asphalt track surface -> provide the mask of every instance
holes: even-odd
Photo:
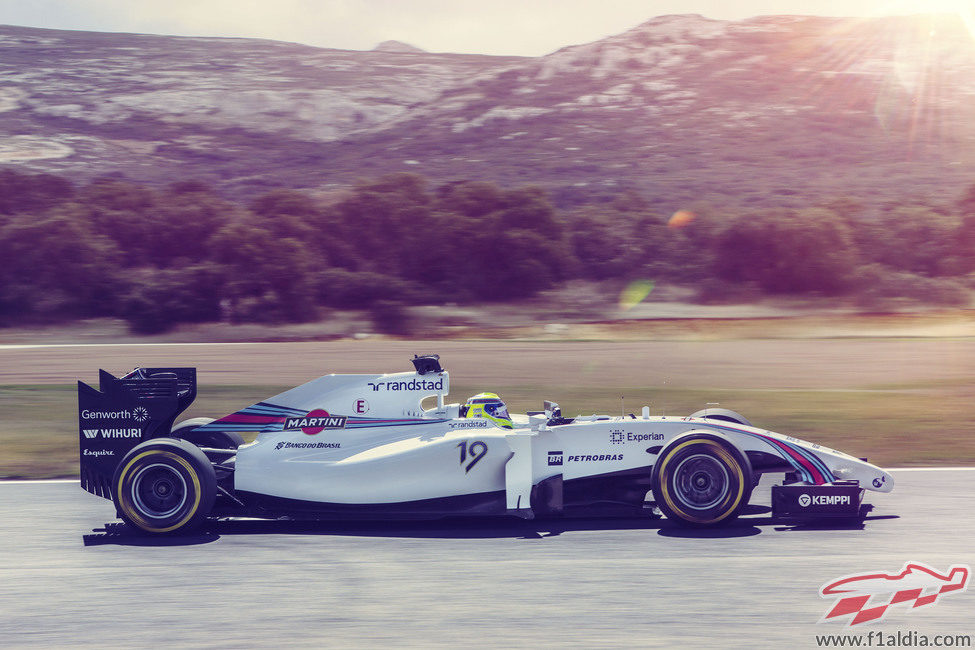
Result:
[[[920,561],[942,570],[953,564],[975,565],[974,470],[894,471],[897,486],[892,494],[866,494],[876,508],[862,527],[798,527],[772,521],[760,503],[767,503],[767,488],[756,491],[757,506],[738,526],[712,531],[684,531],[657,519],[595,519],[531,522],[503,519],[400,523],[308,523],[235,520],[218,522],[195,536],[162,540],[101,532],[114,516],[113,506],[70,482],[0,482],[0,647],[453,647],[816,647],[816,634],[912,631],[925,634],[975,634],[975,588],[919,610],[893,607],[883,623],[849,629],[836,622],[816,623],[833,603],[819,597],[819,587],[837,577],[864,571],[898,572],[907,561]]]

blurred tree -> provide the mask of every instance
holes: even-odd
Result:
[[[710,231],[709,224],[696,213],[687,210],[683,213],[690,215],[689,221],[681,221],[679,226],[670,226],[670,220],[648,210],[633,216],[632,245],[636,251],[634,263],[629,273],[630,277],[670,279],[680,282],[696,281],[700,278],[702,266],[709,269],[710,255],[710,243],[706,237]]]
[[[958,307],[968,305],[971,300],[970,292],[957,280],[946,278],[932,278],[894,269],[880,264],[873,263],[861,266],[856,272],[852,280],[856,291],[857,302],[860,306],[872,309],[884,309],[903,304],[904,302]]]
[[[641,193],[629,188],[618,194],[612,201],[611,204],[614,209],[623,213],[645,213],[651,210],[651,204]]]
[[[439,187],[431,221],[429,253],[424,267],[413,276],[449,291],[455,300],[501,300],[526,297],[552,286],[557,280],[567,277],[575,259],[563,225],[543,190],[532,186],[504,192],[493,183],[462,181]]]
[[[279,237],[292,237],[310,243],[316,236],[316,225],[320,218],[320,209],[308,195],[294,190],[275,190],[256,199],[250,208],[252,212],[263,219],[262,226]]]
[[[542,188],[528,186],[504,193],[504,206],[499,210],[500,224],[502,228],[516,228],[533,231],[543,236],[556,240],[561,239],[563,232],[563,226],[558,220],[555,210]]]
[[[965,216],[975,216],[975,183],[972,183],[964,192],[956,205],[960,215]]]
[[[380,300],[373,305],[370,311],[373,325],[379,333],[404,336],[413,333],[413,323],[409,312],[402,303],[396,301]]]
[[[587,278],[583,273],[587,259],[597,259],[608,254],[607,250],[599,251],[605,246],[618,249],[613,255],[617,268],[614,272],[602,274],[604,278],[616,277],[627,279],[667,279],[682,283],[697,282],[711,274],[711,249],[719,221],[716,211],[705,203],[695,203],[669,217],[662,216],[646,203],[630,199],[614,203],[620,209],[603,213],[602,232],[591,232],[592,240],[586,243],[589,252],[584,253],[577,242],[575,247],[579,260],[580,275]],[[585,234],[576,233],[575,242],[586,241]]]
[[[331,268],[316,273],[317,299],[320,304],[338,308],[356,309],[369,307],[382,300],[409,304],[430,296],[413,282],[396,277],[368,271],[356,272],[338,268]]]
[[[145,187],[123,179],[112,177],[101,177],[96,179],[79,191],[78,202],[90,207],[112,211],[145,211],[156,203],[156,198],[153,192]]]
[[[501,189],[493,183],[481,181],[471,181],[467,180],[449,183],[441,186],[436,190],[437,200],[437,208],[445,212],[453,213],[469,218],[478,219],[505,207],[506,203]]]
[[[515,228],[501,228],[497,214],[476,220],[452,215],[441,215],[445,223],[442,235],[448,240],[439,251],[439,260],[430,268],[440,275],[433,285],[442,287],[451,300],[466,301],[499,301],[526,297],[552,286],[557,278],[561,277],[567,253],[562,245],[535,231]]]
[[[215,194],[213,187],[203,181],[193,180],[184,180],[171,183],[167,186],[166,190],[170,195],[189,194]]]
[[[151,266],[163,268],[191,265],[205,261],[209,257],[208,239],[233,218],[239,208],[217,196],[204,184],[190,181],[173,184],[156,193],[124,180],[106,178],[95,181],[81,190],[73,210],[83,215],[94,231],[112,238],[122,252],[121,264],[126,267],[137,268]]]
[[[217,321],[221,319],[221,295],[225,281],[223,269],[211,262],[177,269],[142,269],[131,272],[127,277],[129,288],[121,301],[118,314],[128,322],[132,331],[141,334],[154,334],[167,331],[179,323]]]
[[[74,193],[74,186],[64,178],[49,174],[27,174],[3,168],[0,172],[0,214],[13,214],[21,212],[42,212],[69,199]]]
[[[579,277],[596,280],[628,277],[633,271],[635,265],[642,262],[640,258],[644,242],[634,239],[634,225],[628,222],[625,216],[616,211],[587,206],[576,212],[569,220],[569,240],[573,257],[578,260],[575,273]]]
[[[336,263],[352,270],[370,271],[386,275],[410,277],[413,269],[426,255],[424,240],[431,227],[431,198],[425,190],[426,180],[416,174],[398,173],[384,176],[374,181],[358,183],[353,193],[335,205],[324,218],[323,226],[330,229],[331,242],[330,257]]]
[[[245,213],[240,207],[226,201],[202,185],[186,183],[171,187],[159,194],[158,203],[143,215],[147,228],[151,233],[151,239],[141,247],[143,251],[141,260],[133,261],[134,265],[151,264],[160,267],[179,267],[192,266],[210,261],[213,255],[209,240],[222,228]]]
[[[864,218],[868,211],[867,205],[861,200],[857,198],[848,196],[841,196],[826,202],[821,206],[834,212],[852,226],[860,219]]]
[[[754,282],[766,291],[773,293],[806,293],[810,292],[837,293],[848,288],[851,275],[857,264],[858,258],[848,224],[832,211],[821,207],[795,211],[768,211],[744,214],[730,223],[715,242],[714,259],[714,272],[718,277],[735,282]]]
[[[157,201],[157,196],[151,190],[123,179],[104,177],[95,180],[80,190],[72,207],[72,211],[88,222],[88,228],[100,235],[109,237],[115,242],[122,254],[119,263],[127,268],[152,264],[152,253],[157,241],[166,237],[165,227],[153,217],[152,211]]]
[[[257,224],[257,218],[250,214],[249,218],[237,220],[223,227],[210,239],[215,261],[222,265],[226,280],[221,296],[227,301],[231,319],[235,321],[250,321],[271,322],[312,320],[317,314],[317,299],[312,270],[315,266],[312,252],[300,241],[293,238],[278,238],[270,231]]]
[[[51,213],[39,218],[33,215],[20,215],[10,218],[0,230],[0,313],[4,321],[48,319],[113,315],[121,284],[117,270],[120,253],[108,238],[90,233],[86,223],[70,210],[57,208]]]
[[[961,221],[957,233],[957,247],[956,252],[959,264],[959,271],[965,273],[975,272],[975,184],[971,184],[958,202],[957,206]]]
[[[483,251],[492,253],[480,269],[472,269],[474,277],[469,286],[475,289],[474,297],[500,301],[529,297],[539,292],[553,287],[558,279],[564,276],[563,271],[566,266],[566,252],[561,242],[535,230],[514,229],[506,231],[500,238],[485,237]],[[493,244],[495,249],[490,251]]]
[[[959,226],[958,220],[935,212],[928,207],[897,207],[881,217],[874,227],[875,237],[871,253],[872,259],[892,268],[930,276],[953,274],[958,266],[956,237]]]
[[[356,185],[356,191],[376,192],[382,194],[394,194],[410,204],[428,204],[431,200],[427,187],[429,182],[426,178],[418,174],[403,172],[399,172],[385,175],[373,180],[361,181]]]

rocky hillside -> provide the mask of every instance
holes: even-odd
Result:
[[[736,205],[793,205],[851,195],[868,203],[919,199],[950,202],[975,178],[975,44],[960,20],[949,17],[856,19],[765,17],[736,22],[713,21],[697,16],[659,17],[620,35],[535,58],[432,54],[394,41],[369,52],[330,50],[270,41],[89,33],[0,26],[0,163],[32,171],[51,171],[79,180],[117,171],[142,182],[163,183],[186,178],[204,179],[230,194],[248,196],[277,186],[328,190],[389,171],[415,171],[438,181],[470,178],[546,185],[562,205],[593,201],[635,188],[657,202],[675,207],[699,200]]]

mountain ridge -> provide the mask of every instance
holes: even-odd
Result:
[[[975,45],[961,23],[942,16],[859,19],[792,16],[719,21],[692,14],[653,18],[620,34],[535,57],[433,54],[399,43],[366,51],[334,50],[274,41],[74,32],[0,26],[0,164],[80,179],[120,172],[145,183],[165,183],[191,176],[232,194],[252,195],[278,186],[330,191],[361,178],[397,171],[419,172],[438,183],[465,178],[545,186],[561,205],[598,202],[632,189],[674,209],[697,201],[746,206],[795,205],[852,195],[871,203],[919,197],[932,201],[956,196],[975,176]]]

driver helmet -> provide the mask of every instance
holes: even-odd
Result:
[[[468,399],[466,405],[466,412],[464,417],[469,418],[479,417],[484,418],[503,428],[513,429],[513,423],[505,404],[497,394],[488,392],[484,392],[473,396]]]

